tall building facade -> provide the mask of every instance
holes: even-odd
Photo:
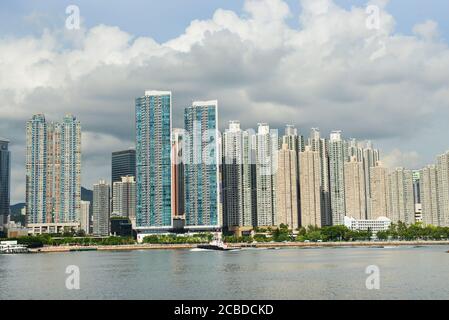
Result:
[[[415,213],[415,217],[417,222],[422,222],[422,213],[421,192],[421,170],[413,170],[413,191],[414,195]]]
[[[9,140],[0,137],[0,227],[8,222],[10,210],[10,168],[11,160],[10,151],[8,150]]]
[[[171,184],[172,192],[171,196],[172,198],[172,212],[173,216],[183,216],[185,212],[184,202],[185,204],[184,195],[184,163],[183,159],[184,129],[178,128],[174,128],[172,132],[172,186]]]
[[[26,194],[27,220],[28,224],[63,223],[79,223],[81,198],[81,124],[73,115],[66,115],[61,123],[47,122],[44,115],[39,114],[34,116],[27,122],[26,155]]]
[[[258,223],[256,222],[257,216],[257,197],[256,164],[255,134],[254,130],[245,130],[242,135],[243,143],[242,150],[243,148],[243,209],[245,213],[245,224],[247,223],[246,221],[251,215],[251,225],[254,226]]]
[[[388,171],[386,168],[382,167],[380,163],[375,167],[370,167],[370,188],[371,192],[370,211],[371,215],[369,220],[374,220],[380,217],[387,217],[389,208],[389,194],[388,175]]]
[[[219,138],[217,125],[218,121],[218,103],[215,99],[211,101],[201,101],[193,102],[192,106],[185,109],[184,120],[186,135],[184,144],[185,148],[183,155],[185,166],[185,212],[186,228],[191,229],[217,229],[221,227],[222,223],[220,215],[220,184],[219,159],[220,155],[219,144]]]
[[[311,148],[310,151],[318,152],[320,157],[321,183],[321,210],[320,210],[322,221],[322,226],[328,226],[332,225],[332,213],[331,209],[330,188],[329,163],[329,145],[328,140],[320,137],[320,132],[318,128],[312,128],[311,131],[308,144]]]
[[[282,144],[280,145],[287,144],[289,150],[294,150],[292,151],[300,152],[304,151],[305,145],[304,137],[303,136],[298,134],[298,130],[292,125],[286,125],[285,130],[284,136],[282,138]]]
[[[223,226],[230,230],[237,227],[251,227],[253,218],[252,203],[252,195],[248,186],[251,181],[251,170],[248,170],[249,161],[248,152],[248,137],[247,132],[241,130],[239,121],[230,121],[228,129],[222,134],[222,152],[223,156],[222,167],[223,185],[222,183],[223,201],[223,211],[224,217]]]
[[[269,124],[261,123],[258,127],[258,131],[254,138],[256,150],[256,179],[257,209],[256,226],[273,226],[277,225],[276,220],[276,179],[278,147],[279,142],[278,137],[277,130],[270,130]]]
[[[284,143],[278,153],[276,179],[276,224],[279,225],[283,224],[289,226],[289,228],[295,230],[299,228],[298,193],[298,152],[294,150],[290,150],[288,144]]]
[[[366,212],[362,215],[363,219],[371,219],[371,182],[370,184],[371,176],[371,168],[376,166],[376,165],[380,160],[379,155],[379,151],[376,149],[374,149],[371,141],[360,142],[355,139],[351,139],[348,141],[346,141],[347,149],[346,161],[350,162],[354,158],[358,162],[362,163],[363,167],[364,181],[364,191],[366,207]]]
[[[136,108],[136,192],[137,196],[136,203],[136,225],[137,229],[143,232],[148,231],[156,231],[172,228],[171,187],[171,127],[172,95],[170,91],[146,91],[144,96],[137,98],[135,102]]]
[[[354,157],[358,163],[363,161],[363,148],[360,143],[356,139],[352,138],[345,142],[346,146],[347,146],[346,161],[351,161]]]
[[[136,185],[135,180],[133,176],[126,176],[121,178],[121,182],[114,182],[113,187],[113,202],[112,200],[113,205],[112,216],[121,217],[125,217],[129,218],[133,226],[136,227]]]
[[[72,115],[66,115],[60,125],[60,135],[55,134],[55,146],[54,150],[55,154],[55,164],[60,163],[60,168],[56,170],[54,178],[55,184],[54,188],[56,195],[56,199],[60,199],[60,203],[56,203],[55,210],[56,222],[79,222],[81,201],[81,126],[79,121]],[[60,141],[58,141],[57,137],[60,137]]]
[[[439,192],[439,206],[440,212],[439,221],[439,225],[449,227],[449,151],[437,157],[438,184]]]
[[[108,236],[110,232],[110,186],[104,180],[100,180],[97,184],[94,184],[93,189],[93,231],[94,235],[101,236]]]
[[[367,140],[365,148],[362,149],[363,157],[362,161],[363,163],[363,167],[365,178],[365,201],[367,205],[366,208],[366,216],[369,221],[373,219],[373,215],[371,211],[372,206],[371,205],[372,198],[371,181],[371,168],[376,167],[380,160],[380,155],[379,150],[373,148],[372,142],[368,141]]]
[[[319,227],[323,226],[322,212],[323,208],[322,201],[324,201],[322,186],[322,180],[321,157],[319,151],[315,151],[313,147],[310,145],[306,147],[304,152],[299,153],[300,172],[301,216],[301,223],[302,227],[315,226]]]
[[[440,218],[439,201],[438,197],[439,193],[438,182],[438,173],[436,165],[430,165],[420,170],[420,199],[422,207],[422,222],[426,225],[440,226]]]
[[[389,217],[393,223],[397,223],[399,221],[409,224],[415,223],[415,216],[413,192],[413,182],[412,171],[402,168],[397,168],[389,174],[389,190],[390,196]]]
[[[136,152],[133,148],[128,150],[118,151],[112,153],[111,160],[111,180],[112,184],[115,182],[120,182],[122,177],[127,176],[131,176],[136,177]]]
[[[346,216],[354,218],[357,220],[366,220],[366,208],[365,185],[365,176],[364,171],[363,162],[357,160],[357,156],[352,156],[350,162],[346,162],[344,165],[344,176],[345,196],[345,200]]]
[[[346,145],[342,138],[340,131],[333,131],[330,136],[329,146],[330,188],[331,207],[332,217],[332,225],[344,225],[344,217],[346,212],[345,203],[345,188],[344,184],[345,180],[344,175],[344,165],[347,153],[345,150],[347,150]]]
[[[84,231],[86,234],[90,234],[91,225],[90,212],[90,201],[81,201],[80,220],[80,229]]]
[[[297,128],[292,125],[286,125],[284,135],[280,144],[282,150],[283,144],[287,145],[287,149],[295,152],[295,156],[297,161],[296,164],[296,198],[295,202],[298,207],[294,210],[298,212],[298,225],[299,227],[300,212],[301,208],[300,207],[300,194],[299,189],[300,191],[299,176],[300,167],[299,160],[299,152],[303,152],[305,148],[305,141],[303,136],[299,134]]]

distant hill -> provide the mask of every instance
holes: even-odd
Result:
[[[90,203],[90,210],[89,210],[91,215],[92,215],[93,203],[93,191],[82,187],[81,190],[81,200],[84,201],[89,201]]]
[[[18,221],[21,220],[16,217],[21,217],[21,210],[24,206],[25,208],[25,203],[18,203],[10,206],[11,214],[11,220],[16,221]],[[86,201],[90,201],[91,205],[91,209],[92,208],[93,198],[93,191],[82,187],[81,190],[81,200]]]
[[[10,206],[11,214],[12,215],[16,216],[21,215],[21,209],[25,207],[25,203],[18,203]]]
[[[11,206],[10,207],[11,212],[10,219],[12,221],[19,223],[24,226],[25,224],[25,215],[24,217],[21,213],[22,208],[26,207],[25,206],[25,203],[18,203]]]
[[[82,187],[81,190],[81,200],[86,201],[90,201],[92,204],[93,200],[93,191]]]

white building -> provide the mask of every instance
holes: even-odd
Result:
[[[80,225],[80,224],[76,222],[77,223],[36,223],[30,224],[29,222],[26,226],[30,235],[53,234],[60,234],[66,232],[75,232],[79,231]]]
[[[330,134],[329,149],[330,179],[330,196],[331,200],[332,222],[333,225],[340,225],[344,224],[344,218],[346,211],[345,205],[344,166],[346,153],[345,150],[345,144],[341,135],[341,131],[335,131]]]
[[[223,184],[222,182],[223,200],[224,226],[231,230],[237,227],[251,227],[253,218],[251,187],[248,185],[251,181],[251,171],[249,169],[251,157],[248,157],[248,152],[252,152],[248,147],[248,132],[241,130],[239,121],[230,121],[228,129],[223,133],[222,140],[223,155],[222,172]]]
[[[126,217],[129,218],[134,228],[136,227],[136,185],[135,180],[133,176],[126,176],[121,178],[121,181],[113,183],[113,205],[112,216]]]
[[[256,151],[256,170],[257,192],[257,211],[256,226],[276,226],[276,216],[275,212],[276,208],[276,179],[278,142],[278,135],[276,130],[271,130],[268,124],[264,123],[260,123],[258,127],[258,131],[255,137]]]
[[[80,229],[84,231],[87,234],[91,233],[90,232],[90,201],[81,201],[81,205],[80,224]]]
[[[352,230],[363,231],[370,231],[374,234],[380,231],[384,231],[388,230],[391,224],[391,220],[385,217],[380,217],[375,220],[358,220],[351,217],[345,216],[344,221],[344,225],[348,228]]]

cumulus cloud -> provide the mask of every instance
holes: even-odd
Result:
[[[330,0],[301,0],[300,28],[293,28],[287,22],[293,14],[283,0],[245,0],[243,15],[227,10],[218,9],[210,19],[192,21],[184,33],[164,44],[147,37],[138,38],[113,26],[100,25],[86,30],[73,31],[52,29],[44,31],[40,37],[0,38],[0,134],[11,138],[15,150],[24,150],[25,123],[34,113],[43,112],[52,120],[59,120],[68,112],[75,114],[83,125],[83,185],[90,187],[96,179],[110,176],[110,152],[133,145],[134,135],[134,98],[142,95],[146,89],[168,89],[173,91],[174,105],[174,126],[182,126],[183,108],[196,99],[219,99],[220,128],[224,128],[228,120],[240,119],[243,127],[255,127],[258,122],[267,122],[280,129],[286,122],[296,124],[305,135],[311,126],[320,126],[323,132],[342,128],[348,137],[378,139],[388,146],[389,139],[408,141],[419,133],[422,127],[431,127],[434,119],[446,114],[449,106],[449,50],[447,44],[436,38],[437,26],[429,21],[414,28],[414,35],[405,36],[395,33],[395,20],[385,9],[385,1],[371,1],[380,7],[379,29],[368,28],[366,22],[368,16],[365,7],[341,8]],[[23,152],[18,151],[14,159],[14,200],[23,200]],[[408,160],[396,154],[397,159]]]
[[[429,20],[425,22],[414,26],[413,31],[415,34],[427,40],[432,40],[438,37],[439,35],[438,25],[435,21]]]
[[[418,169],[422,165],[422,161],[421,157],[418,152],[414,151],[402,151],[396,148],[390,152],[385,155],[382,160],[382,165],[386,167],[391,169],[401,167],[412,169]]]

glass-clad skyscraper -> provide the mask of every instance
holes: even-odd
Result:
[[[149,230],[152,231],[168,229],[172,226],[171,191],[171,121],[172,95],[170,91],[146,91],[144,96],[137,98],[135,102],[136,110],[136,192],[137,196],[136,211],[136,221],[137,229],[141,231]]]
[[[9,140],[0,137],[0,226],[8,222],[8,218],[10,209],[10,152],[8,149]]]
[[[219,165],[218,161],[219,153],[218,145],[217,114],[217,107],[218,103],[215,99],[214,101],[207,101],[193,102],[192,106],[185,109],[184,119],[186,135],[184,145],[186,149],[183,155],[185,166],[185,208],[186,228],[193,229],[217,229],[221,224],[219,217]]]
[[[112,184],[115,182],[121,182],[121,177],[131,176],[136,177],[136,151],[132,149],[127,150],[119,151],[112,153],[111,166],[111,178]]]

